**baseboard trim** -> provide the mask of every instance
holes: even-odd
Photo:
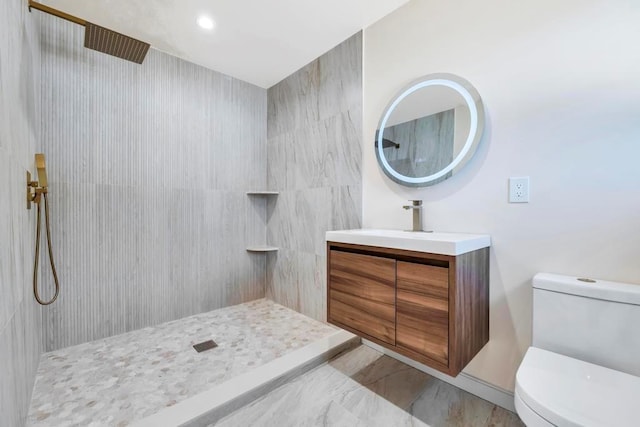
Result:
[[[363,344],[417,369],[461,389],[477,396],[494,404],[515,413],[514,395],[512,392],[505,390],[466,373],[462,372],[455,378],[447,375],[425,365],[370,341],[365,339],[361,339]]]

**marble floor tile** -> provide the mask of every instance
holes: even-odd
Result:
[[[367,367],[373,364],[382,357],[382,354],[364,345],[362,345],[349,352],[328,362],[328,365],[332,366],[337,371],[346,376],[351,377],[357,374]]]
[[[358,383],[402,409],[407,410],[414,401],[421,393],[431,377],[428,375],[390,357],[381,357],[374,362],[351,377]]]
[[[517,414],[494,405],[492,412],[486,425],[489,427],[507,426],[522,427],[526,427]]]
[[[524,426],[517,415],[469,393],[437,379],[431,378],[420,395],[415,399],[409,410],[413,415],[433,427],[474,427],[497,426]]]
[[[330,401],[328,404],[321,408],[321,410],[310,414],[298,425],[313,427],[313,426],[342,427],[366,427],[366,425],[355,416],[347,411],[344,407],[334,401]]]
[[[380,353],[361,345],[354,350],[307,373],[286,384],[212,425],[217,427],[248,426],[332,426],[336,425],[373,426],[426,426],[422,422],[356,381],[354,377],[375,378],[373,374],[358,374],[384,356]],[[340,414],[339,420],[334,418]]]
[[[124,426],[197,394],[225,381],[334,332],[335,328],[302,315],[268,300],[261,299],[247,303],[193,316],[152,327],[47,353],[42,356],[34,389],[28,421],[31,426]],[[200,353],[195,352],[192,345],[212,338],[219,347]],[[326,408],[327,418],[335,417],[337,408]]]
[[[261,426],[378,426],[382,427],[395,426],[524,426],[516,415],[393,359],[365,346],[361,346],[297,378],[208,427]]]

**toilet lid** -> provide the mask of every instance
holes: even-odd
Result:
[[[516,391],[523,401],[540,416],[556,426],[638,426],[640,421],[640,377],[627,374],[530,346],[516,376]]]

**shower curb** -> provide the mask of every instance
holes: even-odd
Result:
[[[356,347],[360,342],[360,338],[346,331],[340,330],[328,336],[274,360],[201,393],[160,411],[155,414],[133,423],[131,427],[155,427],[160,426],[205,427],[216,422],[238,409],[248,404],[298,376],[342,353]]]

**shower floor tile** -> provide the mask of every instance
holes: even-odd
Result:
[[[125,426],[168,407],[310,343],[335,332],[336,328],[309,318],[266,299],[254,301],[201,314],[155,326],[47,353],[42,356],[38,371],[27,424],[35,426]],[[217,347],[200,353],[193,350],[193,345],[210,339],[216,341]]]

